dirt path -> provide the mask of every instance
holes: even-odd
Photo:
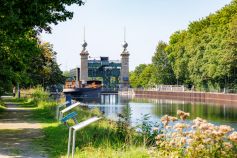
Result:
[[[3,158],[11,158],[15,157],[24,158],[45,158],[47,157],[44,150],[42,146],[38,146],[36,147],[33,143],[35,140],[36,142],[38,138],[43,137],[43,135],[41,131],[41,124],[34,122],[31,121],[30,117],[32,113],[31,109],[27,108],[20,108],[16,105],[12,103],[6,103],[7,107],[7,111],[0,113],[0,157]]]

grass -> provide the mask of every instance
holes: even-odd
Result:
[[[131,146],[126,144],[117,137],[117,133],[115,128],[110,126],[106,120],[103,120],[98,123],[95,123],[83,129],[77,133],[76,150],[75,157],[82,158],[98,157],[98,158],[102,157],[106,158],[113,157],[149,157],[147,149],[137,146]],[[46,143],[50,157],[56,157],[54,158],[62,157],[66,157],[67,150],[68,130],[63,124],[53,123],[44,128],[45,137],[40,141]]]
[[[76,149],[76,152],[75,157],[82,158],[92,157],[95,158],[146,158],[150,157],[148,153],[147,154],[147,149],[140,147],[130,147],[125,150],[117,149],[119,150],[114,150],[111,148],[110,147],[106,148],[98,148],[96,149],[92,147],[86,147],[86,148],[79,150],[79,148]]]
[[[19,149],[10,149],[10,151],[12,155],[13,156],[17,156],[21,154],[23,152]]]
[[[99,121],[88,126],[81,130],[77,132],[76,149],[75,157],[82,158],[99,157],[109,158],[113,157],[118,158],[135,157],[142,158],[149,157],[148,150],[141,145],[142,139],[137,135],[133,135],[132,143],[127,143],[125,139],[121,139],[121,135],[115,122],[103,118]],[[20,107],[31,108],[33,115],[30,116],[32,121],[34,121],[42,123],[43,129],[42,129],[45,136],[34,141],[36,149],[38,145],[38,147],[44,146],[44,150],[46,150],[48,156],[53,158],[66,157],[67,152],[68,130],[66,126],[55,120],[56,108],[58,103],[51,100],[46,97],[46,93],[42,93],[39,91],[31,98],[7,98],[3,101],[7,102],[11,102],[19,105]],[[95,109],[89,110],[85,108],[77,108],[76,110],[78,114],[77,119],[80,122],[89,118],[96,115],[96,116],[101,115],[99,109]],[[71,125],[74,123],[72,121],[68,123]]]
[[[75,157],[81,158],[92,157],[124,157],[149,157],[148,151],[137,143],[133,143],[133,145],[128,145],[122,140],[118,137],[118,132],[116,128],[116,124],[114,122],[104,119],[100,120],[100,121],[90,125],[82,130],[78,131],[77,136]],[[53,120],[53,115],[49,114],[51,110],[42,110],[37,109],[37,117],[34,119],[41,119],[40,122],[49,122],[44,125],[43,131],[46,136],[37,142],[38,143],[43,144],[41,143],[47,144],[47,150],[50,157],[55,158],[62,157],[66,157],[67,150],[68,132],[68,128],[64,125]],[[78,118],[79,122],[98,114],[97,110],[88,111],[87,109],[77,108],[78,115],[77,120]],[[141,139],[138,137],[134,136],[134,141],[136,140],[138,142],[138,138],[141,143]],[[45,115],[46,112],[48,116],[52,117],[42,117],[47,115]],[[69,123],[72,124],[72,122]]]
[[[15,97],[11,97],[9,98],[5,98],[3,99],[5,103],[6,102],[13,102],[17,104],[21,104],[22,103],[23,104],[28,101],[28,98],[19,98]]]
[[[124,140],[118,137],[119,133],[115,122],[104,119],[100,120],[100,121],[90,125],[82,130],[78,131],[77,136],[75,157],[83,158],[90,157],[149,157],[148,151],[141,145],[137,142],[142,142],[142,139],[139,137],[134,135],[133,143],[128,145]],[[41,122],[43,126],[43,133],[46,136],[35,141],[35,146],[45,146],[45,149],[48,155],[53,158],[66,157],[67,150],[68,132],[68,128],[64,125],[55,120],[56,107],[57,103],[53,101],[37,101],[37,108],[32,109],[33,114],[31,119],[38,122]],[[98,109],[89,110],[85,108],[77,108],[76,110],[78,114],[77,119],[80,122],[89,118],[96,115],[101,115]],[[35,102],[30,99],[17,99],[9,99],[6,101],[13,102],[19,104],[23,107],[32,107]],[[73,121],[68,124],[72,125]]]
[[[37,105],[33,99],[31,98],[19,98],[13,97],[15,98],[4,98],[4,102],[9,102],[19,105],[19,107],[23,107],[27,108],[30,107],[28,108],[37,107]]]

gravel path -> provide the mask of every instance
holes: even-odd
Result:
[[[7,107],[7,108],[6,112],[0,113],[0,158],[45,158],[47,157],[45,152],[43,146],[35,146],[34,141],[37,141],[37,139],[43,137],[43,133],[41,131],[42,128],[40,123],[34,122],[31,121],[30,117],[32,114],[32,109],[28,108],[21,108],[17,105],[13,103],[6,103]]]

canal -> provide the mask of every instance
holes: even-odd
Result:
[[[87,103],[89,108],[99,108],[104,114],[108,118],[113,120],[117,120],[119,115],[126,111],[130,112],[131,119],[130,121],[133,127],[141,123],[141,118],[148,113],[150,121],[154,124],[160,122],[160,118],[164,115],[176,116],[177,110],[180,110],[191,113],[190,114],[189,120],[194,119],[197,117],[200,117],[207,120],[211,123],[218,125],[224,124],[232,126],[236,131],[237,127],[237,105],[219,104],[202,103],[181,101],[166,99],[154,99],[132,98],[127,97],[129,96],[107,95],[101,95],[101,97],[96,99],[84,100],[79,100],[86,103]]]

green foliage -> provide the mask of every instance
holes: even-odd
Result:
[[[38,44],[38,40],[36,37],[32,38],[27,36],[33,36],[32,34],[30,35],[26,34],[25,36],[21,37],[21,39],[15,39],[19,42],[11,44],[7,42],[2,44],[6,49],[0,53],[0,58],[2,62],[0,66],[0,95],[5,91],[12,91],[13,85],[17,86],[17,83],[24,87],[35,86],[39,84],[43,85],[44,87],[55,84],[64,82],[64,77],[62,76],[62,72],[59,68],[59,66],[56,62],[55,57],[56,59],[56,53],[52,49],[52,45],[48,44],[49,43]],[[2,48],[0,45],[0,50]]]
[[[49,120],[54,121],[55,117],[56,105],[57,107],[58,103],[50,98],[48,92],[44,90],[44,88],[40,86],[35,87],[37,88],[33,88],[24,90],[24,93],[29,94],[31,95],[26,96],[29,98],[25,98],[20,101],[23,107],[35,107],[34,113],[33,117],[35,118],[33,119],[39,119],[37,120],[48,122]]]
[[[160,41],[157,46],[156,51],[153,57],[152,58],[152,65],[154,65],[153,72],[156,77],[154,83],[155,85],[160,84],[170,84],[175,83],[175,78],[174,73],[171,66],[171,62],[170,62],[167,50],[167,45],[165,42],[161,41]]]
[[[70,76],[70,71],[64,71],[63,74],[64,77],[69,78]]]
[[[62,72],[59,68],[59,66],[56,62],[56,52],[53,51],[53,47],[51,44],[47,43],[42,43],[39,47],[41,51],[41,53],[33,58],[32,57],[32,62],[29,63],[30,67],[31,68],[27,70],[27,74],[28,74],[30,79],[28,83],[29,84],[24,84],[27,86],[29,85],[34,86],[40,84],[44,87],[44,88],[48,86],[57,84],[62,83],[60,84],[64,83],[65,79],[62,74]]]
[[[188,84],[191,83],[200,88],[204,88],[206,90],[212,87],[218,88],[231,87],[229,83],[236,84],[236,76],[235,72],[236,68],[236,45],[231,44],[236,40],[236,36],[233,36],[233,30],[235,30],[233,23],[235,23],[236,16],[237,12],[237,2],[233,1],[230,5],[226,6],[218,12],[198,21],[192,22],[189,26],[188,30],[175,33],[171,36],[168,50],[173,59],[172,63],[176,78],[181,77],[184,84]]]
[[[128,145],[131,145],[133,141],[133,136],[135,131],[133,130],[135,129],[130,126],[131,114],[131,108],[129,106],[125,106],[121,114],[119,114],[119,120],[117,122],[117,135],[118,139],[124,142]]]
[[[140,76],[135,71],[130,74],[131,84],[134,87],[151,87],[158,84],[182,84],[190,86],[195,85],[196,89],[208,91],[213,90],[217,91],[224,88],[231,89],[237,85],[237,11],[237,0],[233,0],[231,3],[215,13],[197,21],[191,22],[187,30],[178,31],[171,35],[169,43],[159,42],[155,53],[152,59],[152,63],[153,67],[151,72],[146,70],[143,78],[139,78]],[[152,82],[147,82],[147,76],[154,76],[155,79],[150,78]],[[134,79],[136,75],[138,79]],[[142,85],[142,81],[144,80]]]
[[[146,115],[143,115],[141,120],[138,120],[142,122],[142,123],[137,126],[137,128],[139,132],[139,133],[143,138],[143,145],[146,146],[154,146],[156,143],[155,138],[158,134],[161,131],[157,130],[158,128],[159,127],[154,127],[154,126],[153,122],[150,121],[150,117],[152,117],[148,114],[144,114]]]
[[[130,118],[129,109],[125,108],[122,118],[124,122],[120,130],[116,122],[103,119],[77,132],[77,138],[76,145],[76,150],[75,157],[131,157],[149,157],[148,150],[140,146],[139,142],[141,139],[135,135],[135,132],[131,130],[128,123]],[[37,143],[43,144],[47,144],[48,153],[50,157],[65,157],[67,150],[66,145],[67,147],[68,132],[68,128],[62,124],[55,122],[54,117],[50,114],[55,112],[51,103],[43,102],[43,104],[35,111],[34,118],[42,122],[46,122],[50,123],[46,125],[43,130],[45,137],[41,138]],[[79,115],[77,116],[77,120],[80,122],[89,118],[96,115],[100,115],[98,109],[94,109],[90,110],[80,107],[75,109]],[[131,141],[136,139],[136,144]],[[74,123],[70,122],[68,123],[71,125]]]
[[[146,64],[140,64],[140,65],[136,67],[134,71],[130,73],[130,82],[131,86],[135,88],[140,87],[142,87],[142,84],[140,82],[141,78],[141,74],[147,66]]]
[[[49,93],[45,91],[44,91],[43,87],[37,86],[39,87],[34,88],[32,91],[32,96],[33,98],[31,99],[44,101],[47,100],[49,97]]]
[[[6,0],[2,0],[1,2],[0,15],[0,28],[5,31],[6,31],[7,34],[15,35],[16,34],[20,34],[27,31],[31,29],[35,29],[40,32],[43,30],[50,32],[51,30],[50,24],[58,24],[58,22],[66,21],[67,19],[71,19],[73,16],[73,12],[70,11],[66,9],[66,6],[71,6],[69,5],[75,4],[82,5],[82,1],[80,0],[59,0],[43,1],[39,0],[29,1],[26,3],[20,0],[12,0],[10,1]]]
[[[70,0],[64,1],[60,0],[44,1],[37,0],[24,2],[20,0],[12,0],[10,1],[4,0],[0,2],[1,5],[0,10],[0,59],[1,63],[0,68],[0,96],[6,91],[10,91],[18,83],[23,84],[23,87],[34,86],[41,83],[45,87],[53,84],[65,82],[55,58],[56,53],[52,51],[52,46],[48,44],[42,44],[38,38],[38,36],[43,30],[50,33],[51,29],[50,25],[65,21],[73,17],[73,12],[67,10],[66,7],[75,4],[81,5],[84,3],[80,0]]]

